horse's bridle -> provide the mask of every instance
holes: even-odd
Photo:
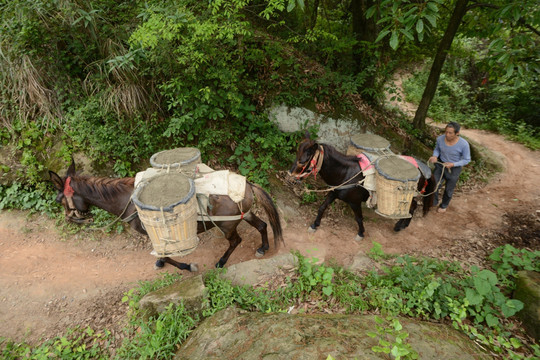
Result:
[[[296,177],[298,180],[306,177],[312,174],[316,177],[322,166],[324,155],[324,150],[321,144],[318,148],[312,157],[304,163],[297,162],[298,167],[302,167],[301,171]],[[310,165],[306,172],[304,172],[308,166]]]
[[[69,176],[65,179],[63,194],[66,200],[67,206],[66,219],[76,223],[85,224],[93,222],[93,219],[87,217],[87,212],[83,212],[79,211],[75,205],[73,200],[74,190],[71,185],[71,177]]]

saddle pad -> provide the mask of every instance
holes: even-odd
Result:
[[[237,203],[243,200],[245,195],[246,181],[245,177],[227,170],[215,171],[209,167],[203,164],[199,164],[199,177],[194,180],[196,193],[204,195],[207,197],[210,195],[228,195],[233,201]],[[143,181],[165,172],[164,170],[149,168],[147,170],[136,174],[135,181],[135,188]]]
[[[374,169],[373,164],[372,166],[372,161],[366,154],[362,153],[361,153],[357,155],[356,155],[358,159],[361,170],[364,171]]]
[[[228,170],[222,170],[203,174],[200,178],[195,179],[195,188],[197,194],[212,195],[228,195],[233,201],[238,203],[244,199],[246,183],[246,177],[233,173]]]

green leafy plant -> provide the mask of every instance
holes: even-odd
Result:
[[[145,359],[170,358],[177,350],[177,344],[180,343],[188,337],[192,330],[198,322],[198,318],[193,316],[188,313],[183,304],[175,305],[169,304],[165,310],[156,318],[151,319],[147,322],[140,320],[136,322],[140,330],[133,338],[124,342],[118,351],[116,357],[118,359]]]
[[[418,359],[418,353],[413,349],[411,345],[405,342],[406,338],[410,335],[405,331],[404,331],[402,326],[398,319],[390,317],[384,319],[378,316],[375,316],[376,328],[376,332],[367,332],[368,337],[378,338],[378,345],[372,347],[371,349],[376,353],[380,352],[392,355],[394,359],[398,360],[401,359]]]
[[[540,271],[540,265],[538,260],[540,257],[540,251],[530,251],[523,249],[518,249],[507,243],[506,245],[496,248],[488,258],[493,262],[492,267],[497,273],[503,284],[507,287],[507,291],[513,290],[515,286],[514,279],[518,271],[523,270]]]
[[[295,287],[306,295],[309,295],[312,290],[318,287],[320,287],[324,295],[329,296],[333,294],[333,283],[334,269],[321,264],[322,265],[315,265],[319,261],[316,257],[308,259],[297,253],[296,254],[299,262],[299,266],[298,270],[300,275],[298,280],[295,284]]]
[[[61,206],[54,201],[55,196],[51,190],[43,187],[35,187],[22,185],[21,183],[16,182],[9,186],[0,185],[0,209],[15,209],[30,210],[31,213],[38,212],[44,213],[51,217],[56,216],[61,210]]]
[[[69,329],[64,336],[60,336],[46,341],[38,346],[34,346],[24,343],[15,343],[6,339],[0,338],[0,355],[5,359],[19,359],[23,358],[40,360],[43,359],[56,358],[69,360],[70,359],[94,359],[106,357],[106,348],[109,343],[111,334],[108,330],[103,333],[97,333],[89,327],[85,329]]]
[[[468,310],[469,314],[474,317],[475,322],[480,323],[485,321],[488,326],[493,327],[498,327],[499,323],[498,312],[498,308],[504,317],[508,317],[513,315],[523,308],[523,302],[513,299],[507,299],[497,286],[498,280],[496,275],[492,272],[488,270],[484,270],[478,271],[478,269],[472,268],[472,275],[466,283],[470,286],[465,287],[465,295],[469,305]]]

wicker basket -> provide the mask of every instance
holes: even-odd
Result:
[[[136,189],[132,196],[132,199],[137,209],[140,218],[150,238],[154,250],[152,254],[159,257],[170,256],[184,256],[194,251],[199,242],[197,235],[197,210],[194,181],[184,175],[177,173],[163,173],[147,180],[141,183]],[[166,177],[166,181],[173,186],[175,181],[185,181],[189,181],[189,190],[185,197],[178,201],[165,207],[158,207],[146,204],[140,200],[145,190],[152,186],[152,181],[162,177]]]
[[[378,155],[389,155],[393,153],[390,149],[390,142],[384,138],[374,134],[364,133],[362,134],[358,134],[352,135],[350,141],[350,145],[347,151],[347,154],[352,154],[356,155],[362,152],[367,152]]]
[[[184,174],[193,179],[197,176],[197,165],[201,163],[201,152],[196,148],[186,147],[184,148],[180,148],[162,151],[155,154],[150,158],[150,163],[153,168],[158,169],[165,169],[169,172],[173,170]],[[170,160],[165,162],[159,158],[167,157],[175,160]]]
[[[411,218],[409,212],[411,203],[417,191],[417,184],[420,177],[420,173],[416,167],[407,161],[395,155],[383,156],[376,160],[375,165],[376,170],[377,202],[377,208],[376,213],[382,216],[394,219]]]

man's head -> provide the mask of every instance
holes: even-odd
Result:
[[[454,122],[449,122],[451,123],[448,123],[445,129],[445,134],[446,138],[448,141],[452,141],[456,139],[456,138],[459,134],[460,129],[460,125],[458,123]]]

